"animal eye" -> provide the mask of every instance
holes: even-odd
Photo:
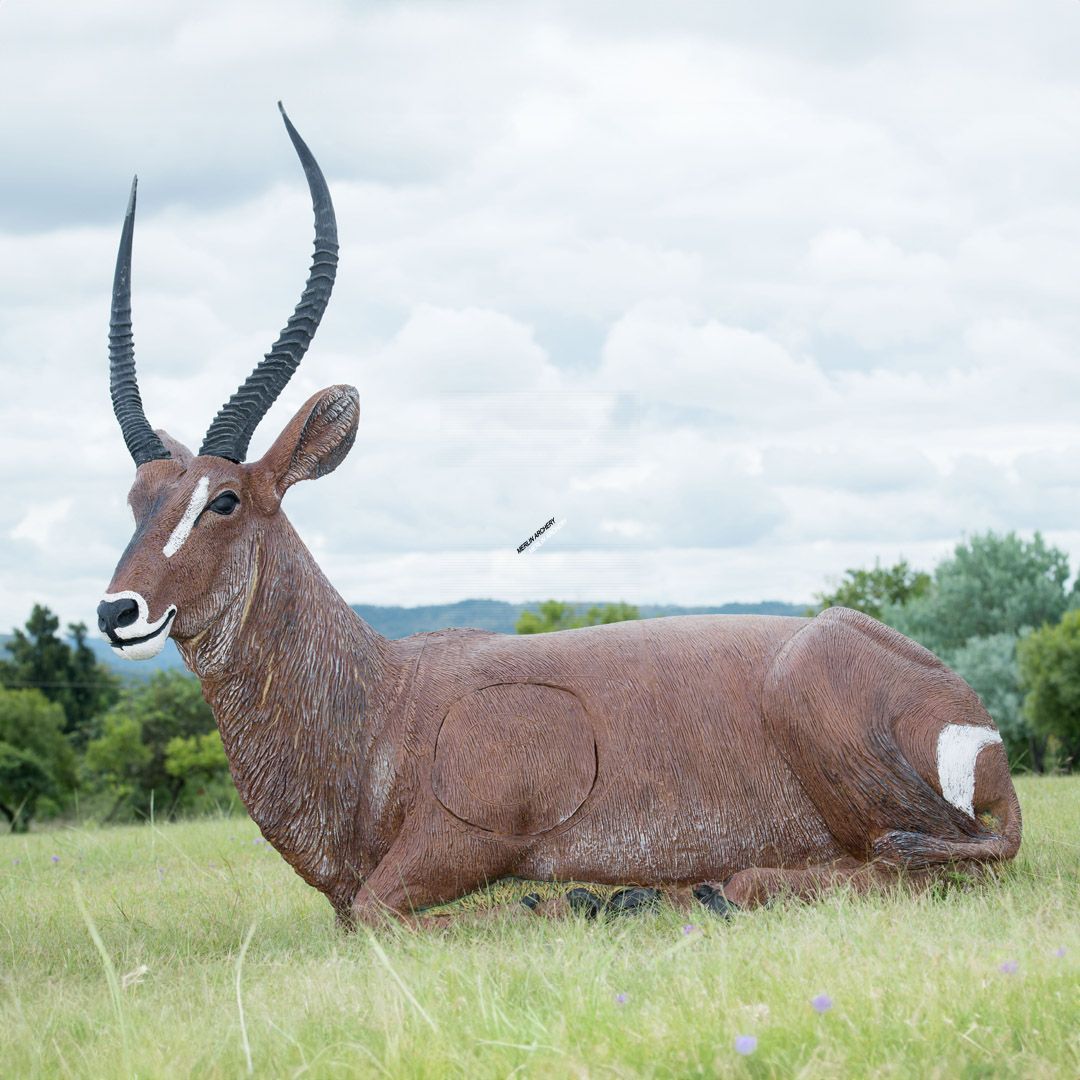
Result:
[[[207,508],[218,515],[227,516],[233,512],[239,503],[239,498],[233,491],[224,491],[216,497],[209,504]]]

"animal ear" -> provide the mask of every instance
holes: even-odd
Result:
[[[358,427],[359,410],[358,391],[351,386],[337,385],[317,393],[304,404],[263,457],[252,468],[272,502],[279,502],[286,490],[299,480],[314,479],[333,471],[345,457],[353,445]]]
[[[191,450],[170,435],[162,429],[155,429],[154,434],[158,436],[165,449],[169,452],[170,457],[178,462],[185,468],[189,466],[194,456]]]

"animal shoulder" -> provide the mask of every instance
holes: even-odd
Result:
[[[592,723],[579,698],[570,690],[536,683],[504,683],[473,690],[451,703],[438,729],[431,778],[433,794],[443,807],[458,819],[484,831],[509,836],[538,835],[567,821],[581,807],[595,783],[597,771],[596,741]]]

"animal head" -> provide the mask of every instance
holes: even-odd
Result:
[[[266,356],[213,420],[197,455],[164,432],[153,430],[145,416],[136,380],[130,307],[130,278],[136,190],[134,182],[123,227],[114,280],[110,329],[110,390],[116,416],[138,471],[128,499],[136,527],[97,611],[99,628],[117,653],[131,659],[146,659],[159,653],[170,635],[182,641],[195,637],[213,623],[252,586],[257,572],[256,551],[268,534],[281,529],[280,503],[286,490],[299,480],[316,478],[335,469],[352,447],[358,423],[358,394],[352,386],[333,386],[310,398],[259,461],[244,463],[253,431],[287,383],[312,340],[330,296],[337,266],[336,222],[328,189],[317,163],[282,109],[285,125],[306,173],[315,213],[315,252],[300,304]]]

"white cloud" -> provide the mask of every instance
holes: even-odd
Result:
[[[334,476],[289,493],[289,511],[349,600],[415,603],[480,595],[700,602],[809,595],[846,566],[900,556],[928,564],[963,534],[987,528],[1045,529],[1080,555],[1073,510],[1080,494],[1075,401],[1080,400],[1080,166],[1075,117],[1080,114],[1080,6],[1057,3],[1036,12],[966,0],[953,5],[777,4],[568,4],[243,2],[84,5],[0,5],[3,170],[0,193],[0,628],[22,619],[34,598],[87,622],[131,528],[124,500],[132,469],[108,406],[104,338],[115,244],[131,172],[141,174],[133,291],[139,372],[150,421],[196,446],[213,414],[267,348],[298,297],[310,249],[310,205],[273,104],[280,96],[330,176],[343,244],[338,285],[316,345],[252,442],[258,455],[311,392],[338,381],[359,387],[362,419],[355,451]],[[569,522],[537,555],[522,560],[515,546],[553,515]]]
[[[604,345],[599,382],[612,392],[635,395],[645,407],[657,402],[708,410],[724,418],[727,423],[750,427],[775,424],[778,412],[788,418],[828,405],[832,390],[814,362],[794,357],[766,335],[710,320],[696,322],[683,313],[633,309],[614,324]]]
[[[9,533],[10,539],[27,541],[41,548],[47,548],[56,527],[67,518],[72,506],[72,500],[68,498],[61,498],[50,502],[31,505]]]
[[[390,379],[399,394],[431,396],[467,393],[489,394],[506,391],[555,389],[558,379],[543,350],[537,344],[530,329],[502,313],[474,308],[456,311],[424,304],[414,309],[406,324],[373,359],[382,381]]]

